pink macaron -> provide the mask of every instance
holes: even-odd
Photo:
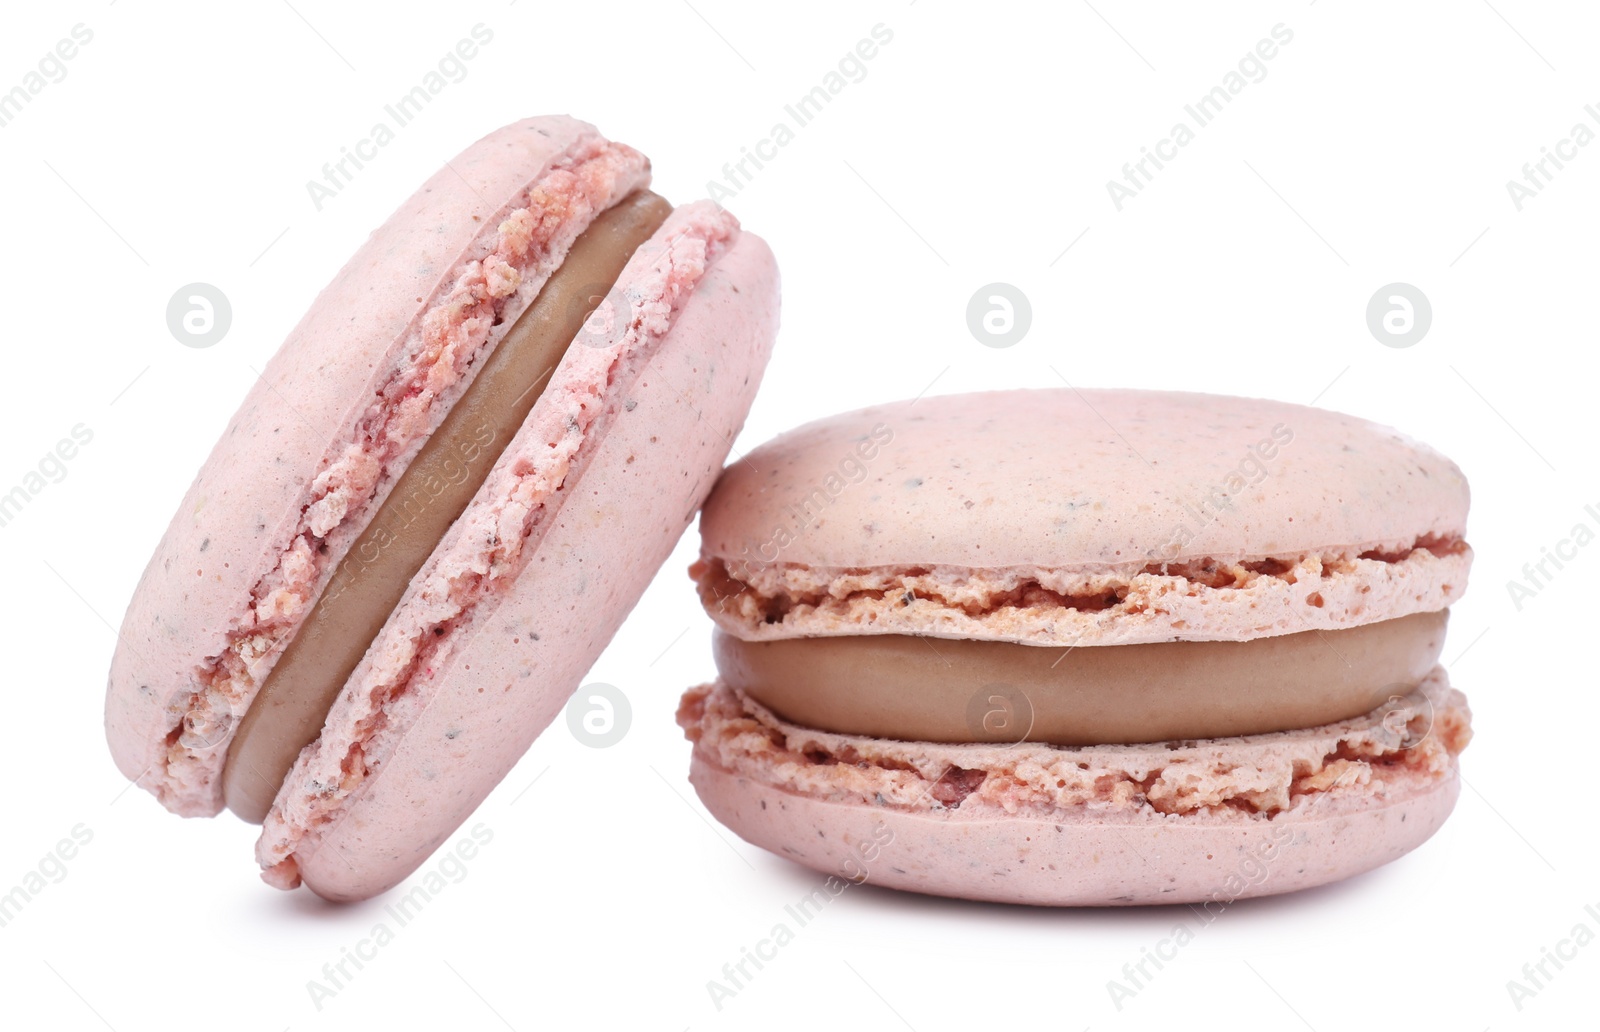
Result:
[[[1325,410],[1268,401],[1184,393],[1060,389],[932,397],[824,418],[777,437],[724,471],[701,516],[702,555],[691,571],[715,630],[716,680],[686,693],[678,717],[693,745],[690,778],[710,812],[749,842],[835,877],[946,896],[1041,905],[1214,904],[1319,885],[1369,870],[1420,846],[1449,815],[1459,792],[1458,757],[1470,737],[1470,710],[1439,664],[1448,608],[1464,591],[1472,554],[1464,538],[1469,492],[1460,469],[1437,451],[1390,428]]]
[[[211,816],[226,808],[263,825],[256,855],[268,883],[346,901],[378,894],[413,872],[476,808],[559,711],[697,511],[745,418],[777,334],[778,274],[769,248],[709,201],[674,207],[650,192],[648,159],[571,117],[524,119],[487,135],[450,162],[378,229],[317,299],[250,391],[182,501],[130,601],[110,673],[105,720],[117,766],[178,815]]]

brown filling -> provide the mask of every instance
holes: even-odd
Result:
[[[1170,642],[1061,649],[1000,642],[893,635],[864,635],[747,642],[717,631],[713,649],[721,678],[791,723],[841,734],[945,743],[1034,741],[1062,745],[1157,742],[1243,735],[1312,727],[1358,716],[1412,690],[1435,665],[1443,644],[1448,612],[1416,614],[1351,628],[1296,633],[1241,642]]]
[[[256,824],[264,820],[283,780],[303,748],[318,736],[334,700],[406,590],[408,584],[467,505],[526,418],[567,349],[634,252],[665,222],[672,205],[652,192],[639,191],[597,217],[572,246],[564,262],[486,360],[481,371],[408,466],[373,519],[339,563],[320,598],[284,652],[244,716],[230,748],[222,779],[226,804],[237,815]]]

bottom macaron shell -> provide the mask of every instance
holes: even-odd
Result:
[[[712,815],[748,842],[828,875],[897,889],[979,901],[1062,906],[1138,905],[1175,903],[1224,905],[1237,899],[1288,892],[1338,881],[1391,862],[1426,841],[1449,815],[1459,794],[1459,774],[1453,762],[1447,776],[1391,784],[1382,798],[1366,794],[1327,799],[1247,825],[1200,816],[1140,815],[1121,817],[970,817],[954,809],[937,814],[915,813],[797,795],[725,770],[695,753],[689,778]]]
[[[561,708],[673,548],[713,480],[750,404],[776,328],[777,269],[764,242],[745,233],[706,273],[624,403],[624,410],[597,446],[586,471],[559,509],[515,591],[484,615],[475,634],[455,655],[435,694],[379,772],[368,780],[343,813],[300,843],[293,857],[297,876],[318,895],[336,901],[361,900],[388,890],[413,872],[492,791]]]

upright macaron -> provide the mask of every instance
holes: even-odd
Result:
[[[697,511],[746,415],[776,336],[779,279],[769,248],[709,201],[675,207],[650,192],[648,159],[571,117],[538,117],[505,126],[469,147],[421,187],[353,256],[267,365],[185,496],[130,601],[107,685],[106,733],[119,769],[183,816],[215,815],[225,806],[264,826],[256,854],[268,882],[345,900],[373,896],[407,876],[474,810],[560,709]]]
[[[831,416],[781,435],[725,470],[701,516],[702,555],[691,571],[715,631],[716,681],[687,692],[678,719],[694,744],[690,778],[711,813],[750,842],[829,874],[905,889],[975,899],[1054,905],[1228,901],[1322,884],[1370,869],[1416,848],[1443,823],[1459,792],[1457,757],[1470,737],[1470,711],[1439,665],[1448,607],[1464,590],[1472,554],[1464,538],[1469,494],[1462,472],[1440,453],[1394,430],[1338,413],[1270,401],[1166,392],[1056,389],[932,397]]]

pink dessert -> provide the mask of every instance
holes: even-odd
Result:
[[[746,415],[776,335],[779,281],[770,250],[707,201],[675,209],[648,191],[649,161],[573,118],[545,116],[508,125],[467,148],[380,227],[319,298],[264,371],[187,494],[130,602],[107,690],[107,736],[120,769],[182,816],[216,815],[225,805],[265,825],[257,852],[268,882],[342,900],[369,897],[404,879],[470,814],[559,710],[695,514]],[[444,478],[420,469],[428,455],[443,455]]]
[[[1465,541],[1468,486],[1453,462],[1396,431],[1337,413],[1259,400],[1139,391],[1032,390],[929,398],[833,416],[786,433],[725,470],[702,515],[702,555],[691,571],[717,630],[718,681],[688,691],[677,716],[694,744],[690,778],[710,811],[748,841],[826,873],[939,895],[1045,905],[1191,903],[1283,892],[1337,880],[1388,862],[1425,842],[1448,815],[1459,792],[1458,757],[1471,736],[1468,705],[1438,664],[1447,608],[1463,591],[1472,554]]]

